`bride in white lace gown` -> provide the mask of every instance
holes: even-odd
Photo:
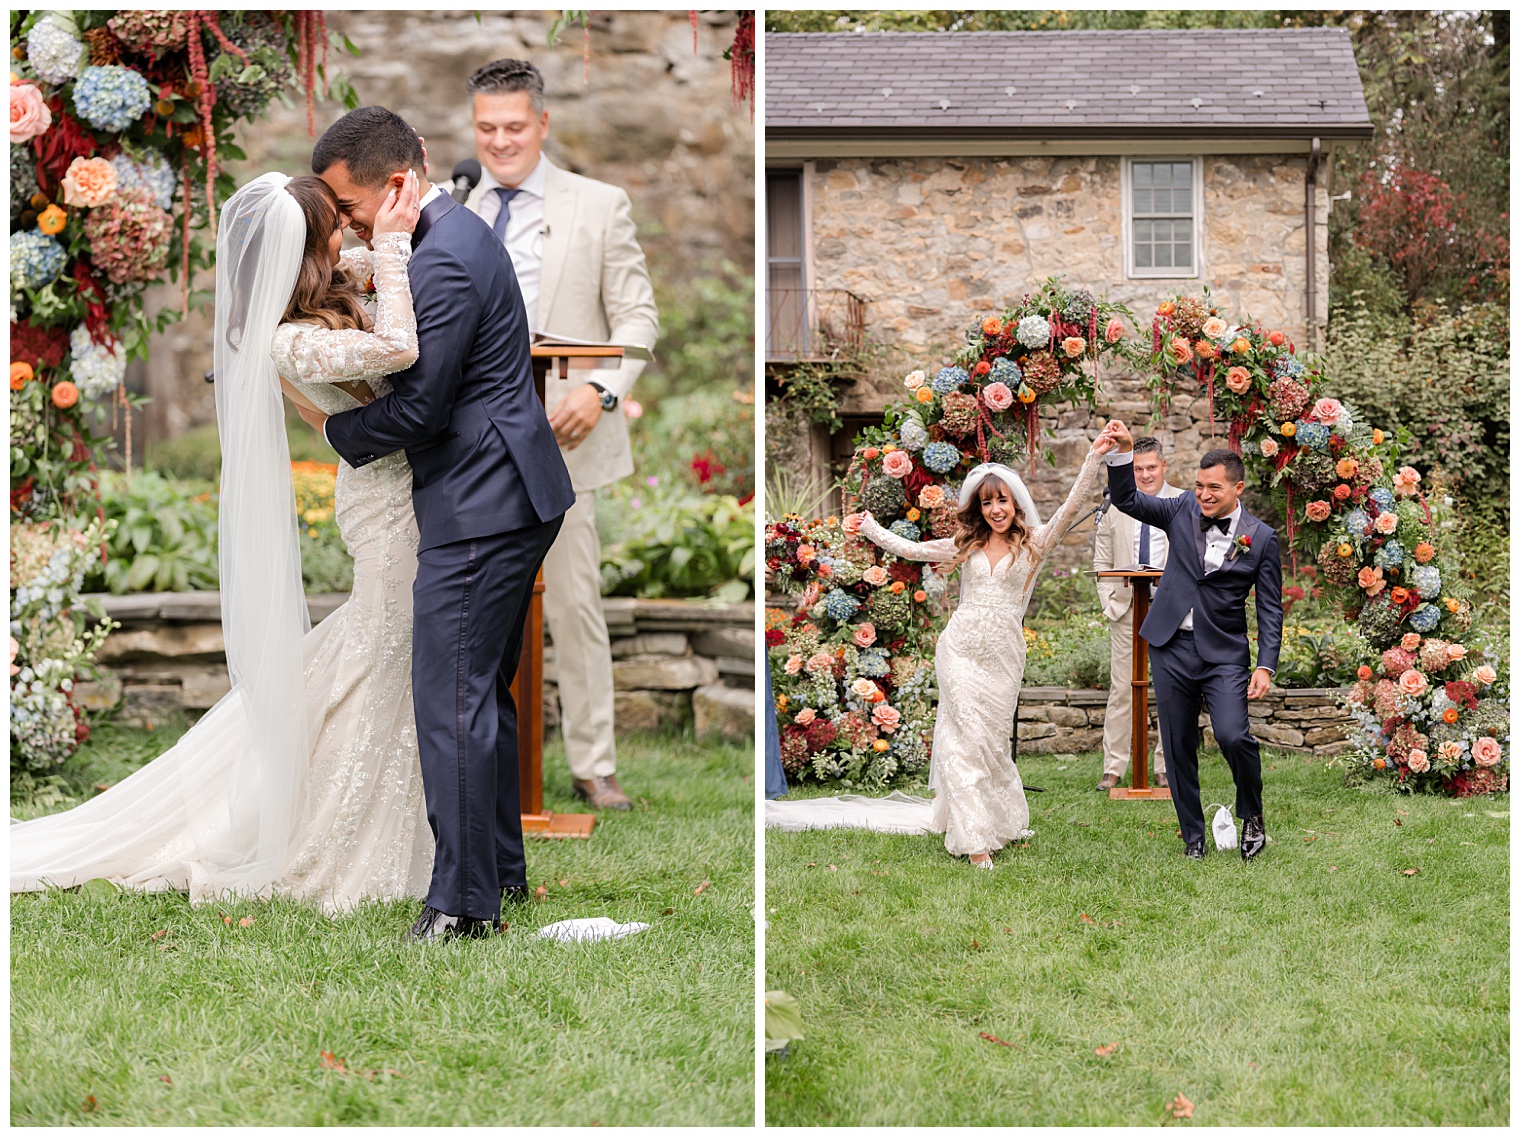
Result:
[[[1029,835],[1029,809],[1010,747],[1025,666],[1023,618],[1039,567],[1075,522],[1096,481],[1099,456],[1114,445],[1105,435],[1094,443],[1067,498],[1050,520],[1043,524],[1019,476],[1004,465],[988,464],[971,470],[961,488],[960,531],[956,537],[924,542],[909,541],[880,526],[869,513],[854,515],[846,524],[889,552],[901,558],[942,563],[944,572],[960,566],[959,603],[935,647],[935,665],[939,694],[929,785],[934,792],[928,830],[944,833],[947,852],[967,856],[979,867],[992,868],[991,854],[1009,842]]]
[[[218,356],[218,388],[246,381],[244,390],[218,392],[224,456],[222,555],[225,627],[234,686],[172,749],[77,809],[11,826],[11,890],[16,893],[104,878],[129,889],[186,891],[194,901],[234,892],[293,896],[335,914],[364,901],[424,897],[435,849],[425,812],[411,695],[412,588],[418,539],[407,458],[400,452],[355,470],[340,462],[336,483],[336,522],[355,564],[351,599],[306,634],[297,555],[293,588],[288,568],[296,524],[278,389],[331,415],[390,391],[386,376],[416,362],[417,340],[407,272],[418,194],[412,184],[375,223],[374,249],[344,252],[336,274],[341,231],[336,200],[318,179],[264,175],[227,203],[219,246],[218,331],[247,358]],[[237,496],[256,473],[270,478],[256,503]],[[373,324],[360,304],[367,277],[375,290]],[[273,613],[248,646],[247,624],[267,611]],[[247,308],[225,319],[220,307],[238,295]],[[248,270],[224,281],[222,258]],[[248,435],[267,419],[253,452]],[[285,550],[270,569],[269,545]],[[273,313],[258,331],[258,311]]]

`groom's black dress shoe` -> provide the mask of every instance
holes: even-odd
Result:
[[[409,936],[415,942],[421,944],[437,943],[460,938],[487,938],[496,930],[493,922],[449,915],[431,907],[425,907],[422,913],[410,929]]]
[[[1243,860],[1252,859],[1262,852],[1266,843],[1266,837],[1262,815],[1242,819],[1240,849]]]
[[[1188,842],[1185,844],[1184,855],[1189,858],[1202,861],[1205,857],[1206,853],[1205,841],[1201,839],[1195,842]]]

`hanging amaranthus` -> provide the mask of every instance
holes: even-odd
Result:
[[[731,85],[735,107],[749,99],[751,122],[754,116],[755,66],[755,41],[754,12],[741,12],[733,43],[725,54],[731,65]]]

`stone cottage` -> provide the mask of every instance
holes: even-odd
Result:
[[[914,367],[937,368],[947,360],[963,327],[977,314],[1000,311],[1052,274],[1131,307],[1144,332],[1163,295],[1208,286],[1227,315],[1286,330],[1302,348],[1315,348],[1327,314],[1331,151],[1337,144],[1373,136],[1350,41],[1343,29],[866,34],[773,34],[766,37],[767,370],[773,392],[800,361],[830,359],[845,363],[839,396],[842,430],[798,432],[781,462],[823,484],[839,474],[854,435],[902,393],[900,376]],[[1040,465],[1030,487],[1043,511],[1057,505],[1101,420],[1082,409],[1047,414],[1057,466]],[[1159,426],[1176,482],[1210,443],[1206,405],[1182,398]],[[1100,409],[1143,423],[1151,413],[1140,376],[1116,373],[1102,376]],[[1065,563],[1080,563],[1091,540],[1090,524],[1069,537]]]

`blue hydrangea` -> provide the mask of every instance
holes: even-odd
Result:
[[[904,448],[911,451],[917,451],[925,445],[928,439],[927,431],[923,423],[915,416],[908,416],[901,424],[899,430],[899,440]]]
[[[60,23],[60,16],[50,13],[31,27],[27,39],[27,60],[37,75],[45,81],[54,85],[61,85],[75,78],[85,59],[86,50],[83,44]]]
[[[11,233],[10,244],[11,278],[17,286],[32,289],[42,288],[57,278],[63,269],[67,258],[64,248],[57,240],[36,230],[26,230]]]
[[[947,591],[948,583],[944,575],[936,571],[925,571],[921,583],[927,597],[932,600],[943,596]]]
[[[1427,634],[1436,628],[1440,619],[1440,613],[1437,607],[1428,603],[1422,603],[1407,617],[1406,622],[1412,629],[1422,634]]]
[[[1017,327],[1016,338],[1020,344],[1031,350],[1049,346],[1051,330],[1048,320],[1039,315],[1030,315],[1020,319]]]
[[[1301,362],[1291,355],[1283,355],[1274,360],[1272,367],[1274,376],[1278,378],[1291,378],[1296,379],[1304,374],[1306,369]]]
[[[75,327],[70,335],[71,355],[70,374],[82,397],[92,399],[105,395],[117,387],[123,378],[127,362],[125,350],[119,342],[113,340],[101,346],[93,342],[86,326],[82,324]]]
[[[956,366],[943,368],[937,372],[931,383],[932,390],[937,394],[942,396],[951,393],[969,380],[969,373],[963,368]]]
[[[1377,504],[1380,510],[1385,512],[1393,509],[1395,504],[1394,494],[1388,488],[1380,486],[1372,489],[1369,493],[1370,499]]]
[[[1390,540],[1374,552],[1374,565],[1382,568],[1398,567],[1402,566],[1404,559],[1404,551],[1401,545],[1395,540]]]
[[[999,357],[992,365],[989,380],[995,382],[1002,382],[1015,389],[1022,380],[1022,372],[1016,363],[1005,357]]]
[[[891,670],[886,651],[875,647],[858,652],[858,670],[861,675],[873,678],[878,678],[887,676]]]
[[[1296,425],[1296,441],[1302,446],[1323,452],[1327,450],[1331,432],[1330,427],[1324,424],[1299,420]]]
[[[1415,565],[1408,570],[1408,584],[1415,589],[1426,599],[1433,599],[1440,595],[1441,585],[1441,575],[1439,569],[1433,565]]]
[[[1358,540],[1365,539],[1365,529],[1370,520],[1368,514],[1360,509],[1353,509],[1346,514],[1344,519],[1348,534],[1353,538]]]
[[[921,534],[919,527],[914,523],[905,519],[901,519],[888,526],[891,532],[908,541],[918,541]]]
[[[946,474],[961,461],[961,454],[957,448],[945,441],[930,442],[924,449],[922,459],[925,467],[938,474]]]
[[[826,596],[823,602],[826,613],[837,622],[844,622],[851,618],[861,606],[859,601],[841,589],[834,588]]]
[[[167,211],[171,209],[178,180],[173,169],[162,155],[154,150],[142,161],[135,161],[124,152],[109,161],[117,173],[119,190],[144,189],[158,207]]]
[[[74,103],[79,115],[96,130],[114,133],[122,132],[147,111],[152,101],[148,82],[140,73],[122,66],[93,66],[85,69],[74,88]]]

